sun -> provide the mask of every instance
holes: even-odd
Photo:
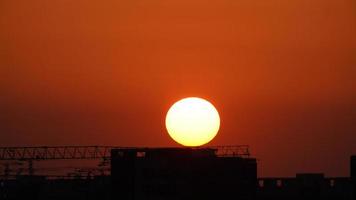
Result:
[[[205,144],[211,141],[215,137],[218,132],[220,125],[220,119],[219,114],[215,107],[208,101],[204,99],[195,97],[189,97],[180,100],[173,104],[167,113],[165,122],[167,130],[169,134],[176,142],[185,146],[200,146]]]

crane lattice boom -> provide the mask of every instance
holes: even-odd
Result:
[[[122,149],[133,148],[131,147],[105,146],[40,146],[38,147],[0,147],[0,161],[17,160],[23,161],[30,160],[43,160],[78,159],[109,159],[110,155],[111,149]],[[247,145],[240,145],[238,146],[226,146],[204,147],[198,147],[201,148],[207,148],[216,149],[216,156],[226,157],[233,156],[249,157],[250,153]],[[148,149],[139,147],[141,148],[136,149]]]

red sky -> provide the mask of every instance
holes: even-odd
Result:
[[[221,128],[219,134],[209,145],[250,144],[252,153],[259,159],[259,176],[292,176],[297,172],[325,172],[328,176],[348,175],[349,156],[356,153],[356,2],[352,0],[212,0],[50,0],[2,0],[0,4],[0,146],[39,145],[84,145],[88,144],[134,146],[178,146],[169,138],[164,126],[165,114],[171,104],[184,97],[195,96],[206,98],[216,106],[221,116]]]

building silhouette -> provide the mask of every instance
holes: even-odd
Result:
[[[348,200],[354,199],[354,189],[349,177],[330,177],[326,178],[323,174],[297,174],[296,177],[292,177],[288,178],[284,177],[264,178],[258,178],[257,197],[255,198],[263,200],[268,199],[282,200],[289,199],[293,200],[306,199],[329,200],[333,199]]]
[[[309,173],[298,174],[294,177],[257,177],[257,164],[256,159],[249,156],[248,146],[240,146],[199,148],[130,148],[108,147],[103,148],[96,146],[88,148],[66,147],[59,149],[55,147],[40,147],[31,149],[27,148],[23,149],[19,148],[4,151],[0,151],[0,161],[11,161],[15,160],[28,162],[31,169],[31,174],[12,176],[7,164],[3,176],[0,176],[0,200],[21,199],[44,199],[61,200],[65,199],[90,200],[102,199],[107,200],[116,199],[129,200],[170,199],[174,200],[181,199],[219,199],[284,200],[288,199],[295,200],[303,199],[330,200],[356,200],[356,156],[351,156],[350,163],[350,177],[326,177],[322,174]],[[109,175],[77,176],[50,177],[36,175],[36,169],[33,164],[34,161],[49,159],[96,159],[98,158],[109,159],[111,166]]]
[[[111,170],[112,184],[117,199],[128,199],[132,200],[145,199],[157,200],[162,199],[229,199],[233,198],[238,199],[254,199],[256,192],[257,165],[255,158],[243,158],[238,155],[218,156],[215,149],[165,148],[161,149],[116,149],[112,150]]]
[[[356,155],[352,156],[351,155],[350,168],[350,177],[352,182],[353,188],[353,195],[355,200],[356,198]]]

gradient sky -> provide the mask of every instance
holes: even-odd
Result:
[[[164,126],[165,113],[175,101],[188,96],[199,96],[211,101],[219,110],[221,117],[221,127],[219,135],[208,145],[248,144],[259,162],[259,176],[292,176],[297,172],[325,172],[327,176],[349,175],[349,156],[356,153],[356,1],[351,0],[146,0],[0,0],[0,146],[40,145],[87,145],[158,146],[178,146],[168,135]]]

